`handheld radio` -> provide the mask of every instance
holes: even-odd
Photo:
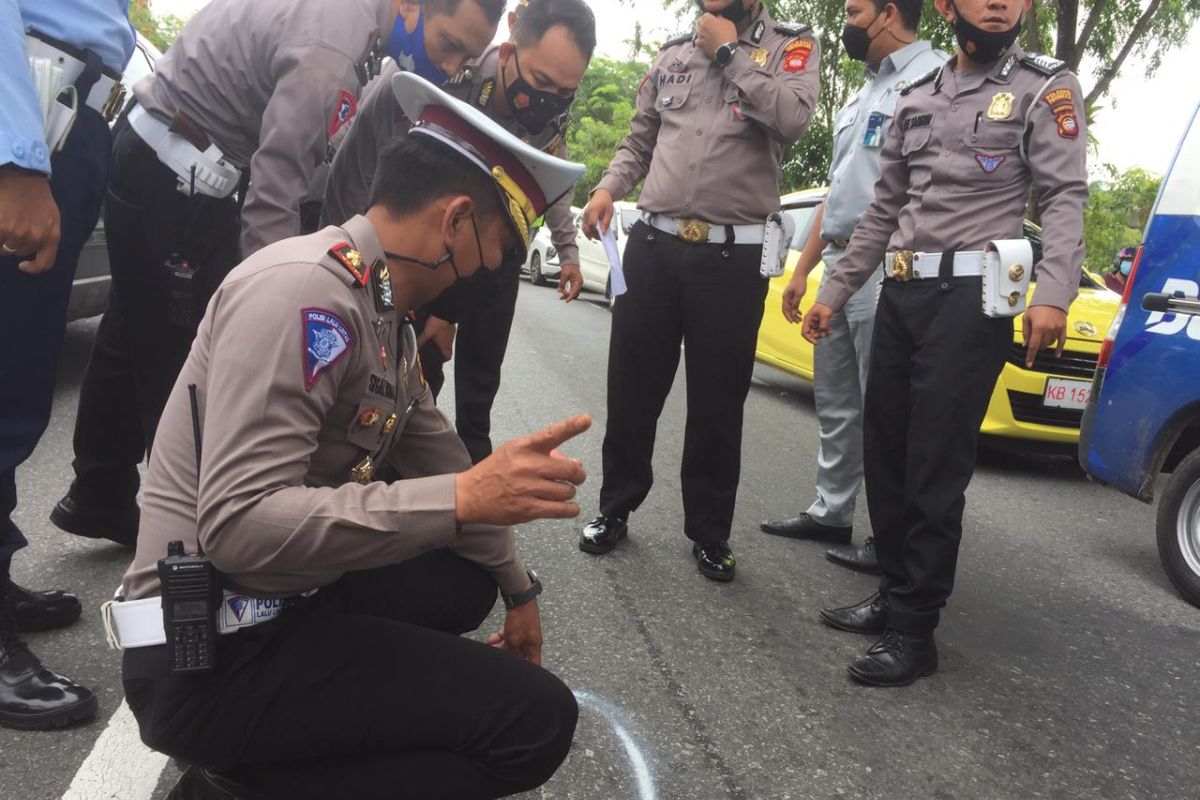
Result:
[[[197,555],[187,555],[182,540],[169,541],[167,556],[158,562],[157,570],[161,585],[162,612],[171,674],[184,674],[208,671],[215,666],[218,635],[217,618],[221,598],[220,575],[197,542]],[[200,426],[195,383],[189,387],[196,454],[197,477],[199,481],[201,454]]]

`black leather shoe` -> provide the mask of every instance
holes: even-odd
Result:
[[[56,505],[50,514],[49,520],[63,531],[86,538],[99,539],[107,539],[130,548],[135,547],[140,515],[136,504],[122,511],[116,511],[108,509],[88,508],[67,493]]]
[[[711,542],[704,544],[693,544],[693,552],[699,571],[708,578],[718,581],[725,582],[731,581],[735,578],[736,559],[726,542]]]
[[[886,629],[887,605],[880,593],[876,593],[856,605],[832,609],[824,609],[819,612],[820,618],[828,625],[839,630],[856,633],[873,634],[881,633]]]
[[[230,779],[203,768],[189,765],[184,771],[179,780],[169,794],[166,800],[257,800],[260,795]]]
[[[97,699],[90,690],[48,670],[17,636],[12,618],[0,610],[0,726],[24,730],[45,730],[65,727],[88,719],[95,715],[98,707]]]
[[[762,531],[769,534],[793,538],[828,542],[838,544],[849,544],[852,536],[853,527],[829,526],[812,519],[806,512],[797,517],[780,520],[770,520],[764,521],[759,525]]]
[[[874,575],[882,574],[876,554],[873,542],[873,537],[868,537],[860,547],[842,547],[830,549],[826,553],[826,559],[838,565],[856,571]]]
[[[626,537],[628,528],[626,521],[621,518],[600,514],[584,527],[579,543],[579,547],[582,551],[592,554],[603,554],[612,551],[622,539]]]
[[[869,648],[866,654],[852,663],[848,669],[853,678],[868,685],[886,687],[909,685],[918,679],[936,673],[938,666],[938,656],[933,634],[906,633],[889,627],[881,639]]]
[[[58,590],[36,592],[25,589],[10,581],[6,582],[5,599],[18,631],[23,632],[40,632],[64,627],[78,620],[81,614],[81,605],[76,595]]]

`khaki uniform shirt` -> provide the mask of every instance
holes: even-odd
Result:
[[[1036,56],[1043,70],[1023,62],[1024,52],[1015,45],[1007,56],[986,69],[959,73],[952,58],[932,80],[912,86],[900,100],[881,155],[881,173],[872,203],[861,218],[834,275],[816,299],[837,311],[868,277],[889,249],[931,252],[982,250],[989,239],[1020,239],[1030,185],[1036,188],[1043,229],[1042,253],[1032,305],[1051,305],[1066,311],[1077,293],[1083,257],[1083,207],[1087,199],[1086,136],[1081,110],[1082,95],[1077,78],[1066,69],[1047,75],[1055,61]]]
[[[524,591],[529,582],[509,528],[456,524],[455,475],[472,464],[452,425],[436,407],[422,377],[414,335],[402,312],[390,307],[390,283],[379,278],[383,251],[370,222],[357,216],[340,228],[333,227],[266,247],[234,269],[214,294],[187,360],[162,415],[143,492],[137,553],[122,585],[127,600],[159,594],[156,566],[171,539],[180,539],[194,553],[198,539],[230,589],[260,598],[287,596],[330,584],[346,572],[396,563],[443,546],[489,570],[504,593]],[[351,473],[369,457],[373,465],[388,464],[402,477],[394,482],[353,482]],[[198,479],[187,385],[197,386],[203,449]],[[329,251],[344,241],[364,258],[361,283]]]
[[[380,149],[392,137],[405,133],[411,125],[400,108],[391,89],[391,77],[400,69],[390,60],[380,75],[369,84],[364,93],[357,116],[337,148],[324,198],[322,219],[325,224],[337,224],[366,209]],[[493,97],[504,89],[499,78],[499,46],[493,46],[441,88],[449,94],[482,110],[510,133],[537,148],[561,158],[567,158],[565,139],[566,115],[548,125],[539,135],[532,135],[514,119],[502,119],[494,114]],[[577,232],[570,209],[572,193],[567,193],[546,209],[545,218],[563,263],[578,263]]]
[[[242,256],[248,257],[262,246],[300,233],[299,203],[308,190],[312,172],[325,158],[328,139],[355,114],[358,94],[367,79],[367,65],[377,57],[379,40],[389,34],[394,21],[389,0],[213,0],[197,12],[156,66],[156,73],[138,82],[133,91],[141,105],[167,123],[180,111],[192,118],[233,164],[250,170],[252,180],[242,213]]]
[[[776,25],[761,2],[739,28],[739,45],[727,65],[722,69],[687,38],[678,37],[664,45],[639,87],[631,129],[597,187],[621,200],[645,177],[638,205],[645,211],[673,217],[697,218],[715,224],[761,224],[768,214],[778,210],[783,151],[805,133],[816,105],[819,86],[819,47],[808,28]]]

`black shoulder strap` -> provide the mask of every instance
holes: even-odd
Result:
[[[900,91],[900,95],[904,96],[910,93],[915,88],[931,81],[940,73],[943,67],[939,66],[930,70],[911,81]]]
[[[793,37],[801,35],[811,30],[811,26],[807,24],[797,23],[776,23],[774,27],[775,31],[784,35]]]
[[[689,30],[676,33],[666,40],[660,47],[660,51],[672,46],[693,40],[694,35],[694,31]]]
[[[1043,54],[1029,54],[1021,59],[1021,64],[1026,67],[1047,77],[1055,75],[1065,69],[1067,66],[1066,62]]]

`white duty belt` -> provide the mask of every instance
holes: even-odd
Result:
[[[41,61],[61,73],[56,72],[54,78],[58,85],[53,92],[53,96],[66,87],[72,86],[85,69],[87,64],[75,56],[31,34],[26,36],[26,53],[31,63]],[[120,108],[125,95],[125,89],[120,80],[102,73],[86,97],[78,98],[81,103],[93,109],[110,121],[115,117]],[[38,80],[35,75],[35,89]],[[43,80],[50,80],[49,76]]]
[[[690,244],[725,244],[727,229],[731,227],[733,232],[733,244],[762,244],[764,237],[764,224],[748,224],[728,226],[689,218],[671,218],[664,215],[644,212],[640,218],[648,225],[656,229],[672,235]]]
[[[901,250],[886,253],[884,263],[885,277],[901,282],[916,280],[935,279],[939,277],[943,252],[924,252]],[[984,274],[984,251],[958,251],[953,254],[953,277],[977,277]]]
[[[241,170],[235,165],[226,160],[224,154],[214,143],[202,151],[183,136],[170,130],[167,124],[156,117],[140,105],[134,105],[127,117],[133,130],[155,153],[159,161],[176,173],[178,190],[189,196],[197,193],[220,199],[230,196],[237,187],[241,178]]]
[[[109,646],[114,649],[128,649],[166,644],[161,595],[138,600],[126,601],[113,600],[102,604],[102,614]],[[225,590],[217,616],[217,628],[220,634],[230,634],[277,618],[283,610],[293,604],[295,598],[264,599],[238,594]],[[305,597],[313,595],[317,589],[300,595]]]

